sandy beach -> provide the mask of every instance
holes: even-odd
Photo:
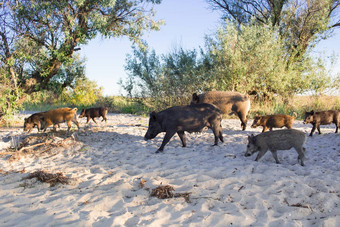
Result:
[[[298,164],[296,150],[278,151],[278,156],[281,164],[277,164],[269,151],[260,161],[255,162],[256,155],[245,157],[248,134],[260,134],[262,128],[251,129],[252,118],[248,120],[247,129],[242,132],[239,119],[222,119],[224,142],[212,147],[214,140],[211,130],[200,133],[187,134],[187,147],[183,148],[179,138],[176,134],[166,146],[163,153],[155,154],[163,139],[164,133],[158,135],[155,139],[147,141],[143,138],[148,126],[148,118],[139,116],[124,114],[108,114],[108,121],[96,124],[92,121],[86,125],[86,118],[78,119],[82,128],[78,131],[74,125],[68,134],[66,124],[61,124],[61,128],[54,133],[50,127],[46,133],[38,133],[35,127],[29,135],[23,132],[23,127],[0,128],[0,226],[242,226],[340,226],[340,133],[336,134],[334,124],[321,127],[322,134],[315,133],[313,137],[308,137],[312,127],[296,120],[293,127],[307,134],[305,167]],[[28,177],[37,170],[49,173],[60,173],[69,180],[67,184],[59,183],[55,185]],[[183,196],[161,199],[149,195],[154,188],[168,185],[172,186],[175,193],[187,193],[187,199]],[[17,115],[22,121],[30,113],[22,113]]]

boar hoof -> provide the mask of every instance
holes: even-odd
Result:
[[[162,153],[164,151],[162,150],[158,150],[154,153]]]

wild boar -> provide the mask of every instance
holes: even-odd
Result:
[[[305,133],[294,129],[284,129],[282,130],[270,131],[262,133],[256,136],[252,135],[248,137],[248,141],[247,150],[245,154],[246,157],[251,155],[256,152],[259,151],[255,161],[258,161],[269,149],[271,152],[278,165],[280,163],[277,156],[277,150],[288,150],[293,148],[297,151],[298,155],[298,162],[300,159],[302,167],[304,165],[305,153],[305,149],[303,146],[306,140],[306,136]]]
[[[216,106],[209,104],[203,103],[205,104],[193,104],[185,106],[177,106],[166,109],[157,113],[153,111],[150,115],[148,130],[147,131],[144,138],[147,140],[155,138],[158,134],[162,132],[166,132],[162,143],[160,147],[156,152],[157,153],[162,152],[165,146],[176,133],[177,133],[181,140],[183,147],[186,147],[186,142],[185,131],[190,133],[195,132],[201,132],[203,128],[207,127],[213,130],[215,140],[214,145],[218,145],[218,138],[223,142],[222,129],[221,125],[222,117],[222,113]]]
[[[37,126],[38,132],[40,132],[41,126],[41,119],[40,119],[44,112],[38,112],[40,113],[35,113],[30,116],[31,117],[25,118],[24,119],[24,131],[29,131],[26,133],[30,133],[32,129],[36,126]]]
[[[79,118],[87,117],[87,122],[86,122],[87,124],[90,120],[91,118],[97,125],[97,122],[95,120],[96,117],[102,117],[102,121],[104,121],[105,119],[105,123],[107,120],[106,115],[108,111],[108,108],[106,107],[97,107],[99,108],[94,108],[84,109],[82,110],[80,116],[79,114]]]
[[[310,123],[314,126],[313,127],[309,136],[312,136],[316,128],[318,130],[319,134],[321,134],[320,127],[320,125],[327,125],[333,123],[335,124],[336,128],[335,134],[336,133],[338,133],[338,130],[340,126],[340,111],[334,110],[330,110],[326,111],[314,112],[313,110],[310,112],[305,112],[305,117],[303,123],[306,124]]]
[[[256,128],[258,126],[262,126],[263,128],[262,132],[266,132],[269,128],[271,132],[273,128],[281,128],[285,126],[286,127],[289,129],[291,129],[294,122],[295,117],[283,114],[278,114],[276,115],[268,115],[262,116],[256,115],[254,119],[253,123],[251,126],[252,128]]]
[[[26,133],[30,133],[32,129],[36,126],[37,126],[38,132],[40,132],[41,126],[41,118],[45,112],[38,112],[33,114],[29,117],[24,119],[24,131],[29,131]],[[59,124],[55,124],[59,127],[61,126]]]
[[[56,108],[58,109],[53,109],[46,112],[41,116],[41,122],[42,128],[40,129],[44,129],[44,133],[48,127],[52,125],[53,125],[53,129],[56,130],[55,125],[61,123],[66,122],[68,126],[68,131],[70,130],[71,126],[71,121],[77,125],[79,131],[79,124],[77,120],[77,108]]]
[[[247,117],[250,107],[250,99],[248,95],[244,95],[238,92],[211,91],[205,93],[197,95],[197,93],[193,93],[191,103],[208,103],[216,105],[222,112],[224,114],[236,114],[239,118],[241,120],[241,124],[242,130],[245,130],[247,125]]]

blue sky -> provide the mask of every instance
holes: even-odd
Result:
[[[219,27],[221,21],[219,13],[211,10],[205,0],[163,0],[161,4],[155,7],[157,19],[163,19],[165,22],[160,31],[148,33],[144,36],[144,40],[146,40],[150,48],[155,49],[157,55],[169,53],[173,48],[182,47],[185,49],[196,49],[200,46],[204,46],[204,36],[211,34]],[[86,58],[86,76],[91,80],[96,81],[98,85],[104,87],[104,95],[120,95],[125,93],[117,83],[121,79],[127,78],[127,74],[124,69],[126,55],[132,53],[131,42],[126,38],[117,38],[105,39],[98,37],[81,48],[80,54]],[[340,55],[340,31],[337,31],[332,37],[319,43],[314,51],[316,55],[322,54],[324,56],[329,56],[333,54]],[[337,67],[333,69],[333,73],[340,73],[340,59],[337,59]]]

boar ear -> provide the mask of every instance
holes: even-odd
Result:
[[[156,112],[154,111],[150,113],[150,117],[151,119],[156,120]]]
[[[252,135],[251,133],[251,136],[248,136],[248,141],[251,143],[255,143],[256,142],[256,138],[253,133]]]
[[[249,136],[248,137],[248,141],[251,142],[253,137],[255,136],[252,134]]]

